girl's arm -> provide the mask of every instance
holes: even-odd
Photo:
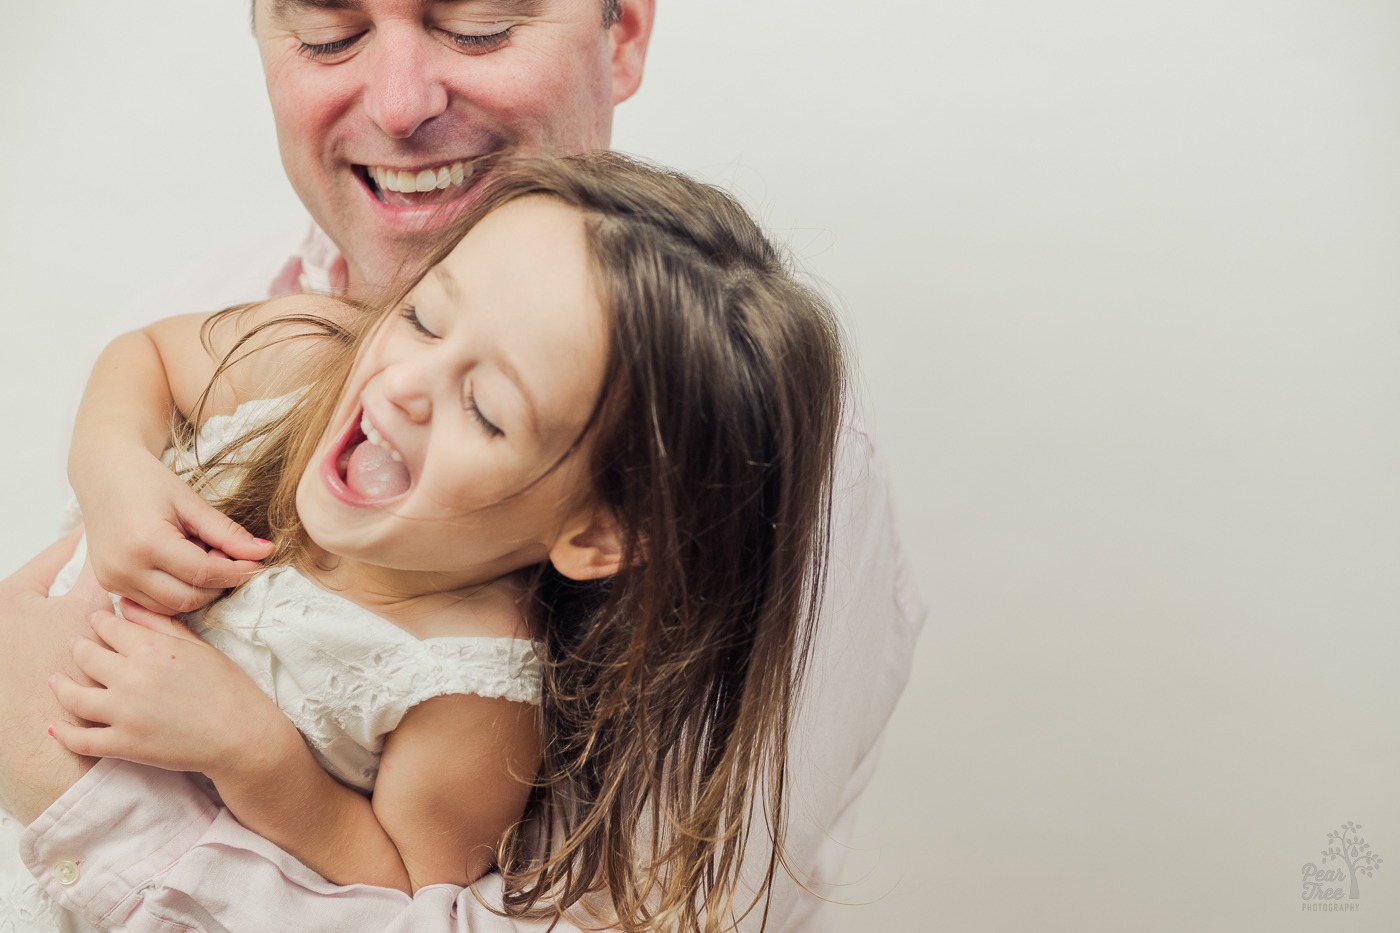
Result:
[[[198,337],[203,316],[185,316],[116,338],[101,354],[90,377],[76,418],[68,465],[69,480],[83,512],[91,564],[102,587],[155,610],[170,614],[196,609],[258,569],[271,549],[207,504],[159,460],[170,439],[173,424],[194,406],[187,392],[201,370],[212,376],[213,363]],[[205,552],[210,547],[229,557]]]
[[[93,569],[104,587],[166,614],[195,609],[254,572],[272,549],[208,505],[159,461],[176,419],[189,417],[223,357],[241,337],[260,324],[293,312],[343,314],[340,303],[297,296],[226,314],[210,330],[208,347],[201,337],[208,315],[188,315],[167,319],[114,340],[99,357],[78,410],[69,462],[69,478],[84,514]],[[256,351],[225,374],[210,393],[205,414],[226,413],[248,398],[274,396],[292,389],[312,346],[308,341],[277,341],[288,332],[274,327],[247,349]]]
[[[527,801],[540,754],[537,713],[529,704],[470,695],[434,697],[410,710],[386,742],[372,800],[341,784],[321,769],[295,729],[232,661],[173,622],[125,605],[122,611],[142,624],[103,612],[93,617],[93,628],[105,645],[82,639],[72,647],[75,661],[100,687],[84,687],[61,675],[52,681],[57,698],[68,711],[98,726],[53,725],[54,738],[79,755],[120,758],[171,770],[201,771],[213,780],[225,804],[239,821],[337,884],[366,883],[411,892],[433,883],[468,884],[490,869],[499,837],[519,819]]]
[[[535,709],[527,704],[472,695],[434,697],[410,710],[386,742],[372,799],[336,782],[315,762],[304,743],[297,743],[277,765],[255,768],[240,767],[210,774],[225,804],[243,825],[284,849],[330,881],[340,884],[366,883],[411,892],[433,883],[467,885],[491,869],[500,837],[519,820],[527,802],[539,752]]]

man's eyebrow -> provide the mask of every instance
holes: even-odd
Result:
[[[272,0],[271,16],[278,19],[285,19],[297,13],[313,10],[342,11],[347,10],[355,11],[363,9],[363,0]],[[422,6],[427,7],[437,3],[449,5],[465,5],[492,8],[522,16],[537,15],[545,5],[545,0],[420,0]]]

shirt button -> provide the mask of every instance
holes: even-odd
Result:
[[[57,862],[53,869],[54,877],[60,885],[70,886],[78,880],[79,874],[78,864],[73,859],[64,859]]]

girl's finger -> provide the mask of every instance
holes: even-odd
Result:
[[[169,616],[151,611],[127,599],[123,599],[120,605],[121,615],[127,620],[152,631],[174,637],[192,641],[201,641],[187,628],[184,623]]]
[[[120,656],[108,647],[88,638],[77,638],[70,649],[70,654],[79,671],[96,683],[103,686],[111,684],[119,669],[121,662]]]
[[[270,556],[273,550],[272,542],[256,538],[231,519],[201,500],[193,499],[180,503],[177,507],[180,519],[191,534],[212,548],[218,549],[235,558],[247,561],[258,561]]]
[[[149,610],[165,615],[174,615],[199,609],[206,605],[222,594],[223,588],[202,588],[193,586],[173,575],[162,572],[155,572],[146,579],[142,588],[126,595]]]
[[[196,593],[185,584],[158,570],[152,570],[145,574],[139,584],[134,583],[121,592],[122,598],[130,600],[154,612],[173,615],[183,610],[171,604],[192,601]]]
[[[60,744],[77,755],[96,758],[111,757],[110,738],[110,727],[102,726],[83,727],[64,721],[52,723],[48,731]]]
[[[153,611],[162,613],[167,612],[173,613],[177,611],[166,606],[159,600],[154,598],[150,593],[143,589],[133,589],[129,595],[122,598],[133,600],[138,604],[147,607]]]
[[[59,673],[50,678],[49,685],[60,706],[70,714],[93,723],[106,724],[109,718],[106,708],[105,699],[106,690],[100,687],[83,687],[66,675]]]
[[[198,591],[211,593],[215,596],[224,589],[239,585],[263,569],[260,563],[248,560],[232,560],[217,549],[207,552],[192,541],[183,541],[162,558],[161,567],[178,584]]]
[[[95,612],[89,619],[90,626],[99,639],[113,651],[124,656],[130,656],[152,637],[151,633],[143,627],[119,617],[110,611]]]

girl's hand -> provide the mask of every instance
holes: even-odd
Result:
[[[277,707],[234,662],[187,630],[181,623],[124,601],[121,608],[127,619],[105,611],[91,615],[90,626],[102,643],[77,638],[71,648],[75,664],[97,685],[85,687],[64,674],[55,674],[49,683],[61,707],[91,724],[54,723],[49,733],[77,755],[118,758],[169,770],[203,772],[216,781],[266,775],[288,749],[288,741],[301,746],[300,736]]]
[[[106,589],[165,616],[205,607],[226,588],[239,584],[261,569],[260,561],[272,554],[272,543],[258,539],[218,511],[155,458],[143,451],[110,465],[103,494],[81,500],[88,539],[89,558],[98,580]]]

